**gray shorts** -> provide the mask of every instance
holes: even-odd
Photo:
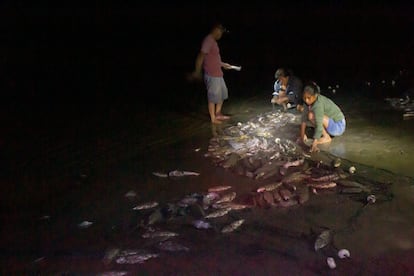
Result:
[[[217,104],[222,102],[227,99],[228,99],[228,90],[223,77],[211,77],[205,74],[204,79],[207,91],[208,101]]]

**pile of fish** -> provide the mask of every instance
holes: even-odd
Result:
[[[295,115],[291,113],[283,113],[278,111],[258,115],[245,123],[239,123],[235,126],[231,126],[223,130],[223,134],[213,137],[210,141],[208,152],[204,156],[212,158],[214,163],[227,169],[230,169],[238,174],[257,179],[266,179],[272,177],[278,171],[278,167],[284,162],[296,159],[302,156],[302,149],[293,142],[292,131],[288,131],[283,127],[295,125],[300,119],[300,115]],[[295,127],[295,133],[296,135],[299,127]]]
[[[392,108],[404,112],[403,115],[403,119],[406,120],[410,119],[414,119],[414,102],[408,95],[403,98],[385,98],[385,101],[389,103]]]
[[[252,178],[263,184],[251,192],[250,197],[245,198],[243,202],[250,205],[264,208],[273,207],[288,207],[305,203],[309,198],[311,193],[316,194],[321,190],[328,191],[334,191],[347,194],[371,193],[372,189],[366,185],[361,184],[355,179],[349,179],[355,172],[355,166],[344,171],[340,158],[333,158],[329,165],[319,161],[312,160],[307,152],[306,146],[299,146],[293,140],[297,136],[300,114],[287,113],[278,111],[273,111],[258,115],[245,123],[239,123],[224,129],[222,135],[218,135],[212,138],[206,156],[211,158],[215,164],[239,174]],[[372,183],[368,183],[370,187]]]

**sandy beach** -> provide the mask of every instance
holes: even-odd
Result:
[[[344,170],[355,165],[357,176],[384,187],[384,193],[378,193],[376,203],[367,205],[363,194],[348,195],[329,191],[310,196],[309,201],[302,205],[285,208],[248,208],[211,221],[213,229],[197,229],[190,224],[195,217],[184,215],[160,221],[151,226],[153,230],[166,230],[179,233],[174,240],[188,250],[160,250],[160,240],[150,241],[141,238],[144,228],[140,226],[150,213],[131,210],[139,203],[155,201],[162,206],[194,193],[203,194],[212,186],[227,185],[239,196],[246,195],[260,186],[260,182],[215,165],[210,158],[205,157],[210,139],[228,127],[247,120],[259,114],[272,111],[269,94],[260,91],[253,96],[233,97],[226,103],[225,112],[232,116],[231,120],[219,126],[210,125],[203,100],[186,112],[177,112],[170,108],[155,112],[137,113],[135,105],[118,105],[89,117],[80,125],[49,131],[44,128],[22,128],[19,133],[10,131],[9,136],[16,139],[4,141],[11,161],[4,171],[2,193],[9,195],[3,203],[3,226],[1,267],[4,274],[79,275],[250,275],[254,273],[261,275],[373,275],[407,275],[414,272],[414,267],[411,261],[414,256],[414,218],[411,211],[414,206],[413,157],[414,150],[412,121],[403,121],[398,111],[392,110],[383,100],[369,101],[363,97],[353,98],[345,91],[332,96],[343,109],[347,119],[347,131],[343,136],[334,138],[331,144],[321,146],[321,152],[312,155],[314,159],[341,157]],[[116,253],[108,259],[109,252],[125,252],[153,251],[154,257],[141,263],[121,264],[116,262]],[[318,234],[327,229],[334,233],[334,243],[317,252],[313,247]],[[174,170],[194,171],[201,175],[176,178],[156,177],[153,172],[168,172]],[[243,226],[231,233],[223,234],[216,230],[237,219],[244,219]],[[341,247],[349,250],[352,258],[340,259],[335,255]],[[20,144],[18,138],[27,135],[36,137],[31,145]],[[325,260],[334,256],[336,268],[330,269]],[[298,126],[290,126],[293,138]],[[13,160],[11,152],[21,152]],[[89,222],[88,227],[80,227],[82,222]],[[125,196],[132,191],[133,197]],[[99,120],[104,115],[105,123]]]

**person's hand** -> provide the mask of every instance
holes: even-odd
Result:
[[[189,76],[189,80],[198,80],[198,81],[202,79],[202,75],[201,72],[193,71],[195,72],[192,72]]]
[[[319,152],[320,150],[317,145],[317,142],[315,138],[311,146],[310,151],[311,152]]]
[[[228,63],[222,63],[222,67],[225,69],[231,69],[232,65]]]
[[[305,146],[307,139],[308,141],[307,135],[306,137],[306,133],[302,139],[302,137],[298,137],[296,142],[298,143],[296,144],[304,144]]]

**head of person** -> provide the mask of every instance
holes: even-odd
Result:
[[[287,81],[290,75],[291,75],[290,71],[285,68],[280,68],[276,70],[275,74],[275,78],[278,82],[283,83],[287,83]]]
[[[303,92],[303,101],[309,106],[313,104],[316,100],[317,98],[320,93],[320,89],[318,85],[315,82],[311,81],[305,85]]]
[[[228,30],[220,23],[215,23],[212,28],[211,31],[212,36],[217,40],[219,40],[222,36],[224,33],[228,33]]]

